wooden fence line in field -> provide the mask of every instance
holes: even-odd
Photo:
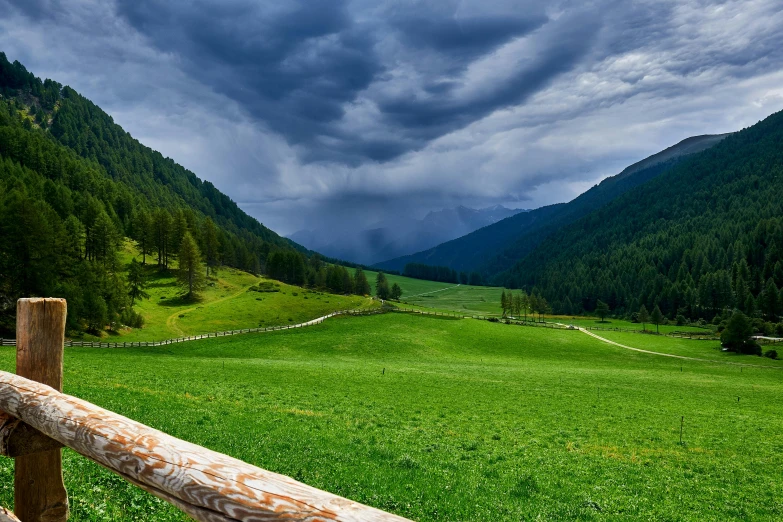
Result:
[[[74,341],[68,340],[64,341],[64,347],[122,348],[129,347],[155,347],[210,338],[222,337],[250,333],[271,332],[305,327],[323,323],[325,319],[340,315],[372,315],[382,313],[386,310],[358,310],[345,310],[337,311],[315,319],[301,323],[290,325],[250,328],[209,333],[157,341],[113,342]],[[16,346],[16,339],[0,339],[0,346]]]
[[[306,485],[286,476],[271,472],[182,440],[61,392],[66,302],[62,299],[21,299],[17,305],[17,370],[25,376],[0,371],[0,454],[15,458],[14,513],[0,507],[0,522],[65,522],[69,515],[68,497],[63,483],[61,447],[66,446],[148,492],[172,504],[194,519],[205,522],[268,521],[288,521],[405,522],[403,518]]]
[[[466,319],[488,320],[495,319],[501,322],[518,325],[527,326],[541,327],[553,329],[569,329],[568,327],[555,323],[549,323],[530,321],[521,321],[513,319],[499,318],[494,316],[474,315],[468,315],[455,312],[443,312],[429,311],[400,307],[394,307],[392,311],[398,312],[447,317]]]

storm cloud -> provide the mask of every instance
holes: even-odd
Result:
[[[262,221],[285,234],[316,222],[333,223],[338,234],[346,227],[396,215],[418,215],[451,205],[485,206],[498,203],[528,208],[571,198],[600,179],[689,135],[735,131],[783,108],[783,8],[778,0],[534,2],[477,1],[395,2],[328,0],[265,2],[246,0],[179,2],[160,0],[97,2],[86,0],[0,0],[0,49],[38,74],[67,83],[98,103],[136,137],[212,181]]]

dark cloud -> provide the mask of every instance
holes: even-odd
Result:
[[[238,102],[271,129],[283,135],[290,144],[302,146],[302,161],[330,161],[355,166],[367,161],[389,161],[409,151],[422,148],[433,139],[463,127],[497,109],[517,103],[547,83],[549,79],[572,66],[588,48],[594,24],[552,23],[544,39],[550,44],[491,89],[462,100],[453,93],[466,82],[460,76],[470,64],[512,40],[544,27],[548,18],[542,14],[457,17],[453,7],[430,10],[397,11],[387,19],[363,19],[344,2],[325,0],[269,4],[246,2],[180,4],[162,0],[143,0],[119,3],[118,12],[131,26],[148,37],[158,49],[177,55],[189,73],[212,88]],[[396,38],[399,45],[415,52],[430,50],[443,69],[421,71],[420,85],[412,84],[423,96],[365,92],[374,82],[381,85],[395,58],[378,49],[380,40]],[[355,102],[369,103],[380,112],[374,117],[382,137],[369,137],[361,130],[353,129],[345,111]]]
[[[440,18],[433,16],[419,15],[407,16],[399,14],[392,21],[392,26],[399,31],[403,39],[407,44],[418,47],[427,47],[451,55],[458,55],[465,58],[479,56],[495,48],[513,38],[522,36],[540,27],[547,21],[547,17],[540,15],[524,17],[518,15],[506,16],[479,16],[461,19],[450,15]]]
[[[574,66],[582,56],[589,51],[599,26],[594,16],[569,16],[554,23],[536,51],[491,85],[486,86],[476,93],[461,96],[455,93],[461,85],[453,83],[433,96],[412,99],[398,98],[380,102],[380,108],[385,117],[403,131],[426,140],[433,139],[478,120],[498,109],[518,104],[547,84],[552,78]]]
[[[120,3],[119,14],[136,29],[148,37],[157,48],[176,55],[189,73],[212,88],[238,102],[270,128],[282,134],[292,144],[304,143],[317,148],[319,136],[339,136],[329,125],[343,117],[345,104],[351,102],[383,69],[373,52],[373,36],[354,23],[344,2],[328,0],[309,0],[305,2],[284,2],[265,5],[255,2],[243,2],[182,4],[157,0]]]
[[[531,0],[379,0],[199,0],[192,2],[161,0],[0,0],[0,49],[36,73],[71,85],[105,109],[135,136],[213,182],[263,222],[284,233],[327,221],[338,236],[362,223],[395,215],[420,217],[430,210],[462,204],[481,208],[497,203],[528,208],[569,199],[605,177],[690,135],[737,130],[783,107],[783,11],[778,0],[593,0]]]

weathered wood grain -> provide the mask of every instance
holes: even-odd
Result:
[[[0,455],[13,458],[25,455],[62,448],[62,444],[48,437],[21,421],[3,412],[0,412]]]
[[[0,507],[0,522],[22,522],[11,511],[4,507]]]
[[[115,472],[150,492],[172,503],[199,521],[304,521],[399,522],[405,519],[302,484],[288,477],[264,470],[227,456],[178,439],[74,397],[63,394],[49,387],[6,372],[0,372],[0,409],[22,420],[41,432]]]
[[[18,375],[49,386],[58,391],[62,390],[64,332],[67,308],[65,299],[35,298],[17,301],[17,333],[16,370]],[[62,477],[62,458],[60,448],[21,456],[15,459],[14,512],[22,522],[65,522],[68,517],[68,500]]]

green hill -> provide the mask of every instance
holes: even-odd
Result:
[[[769,321],[776,321],[781,313],[781,296],[778,289],[783,285],[783,169],[783,113],[777,113],[755,125],[731,135],[707,150],[689,157],[649,182],[630,191],[598,210],[553,234],[504,276],[505,284],[538,289],[557,310],[567,313],[594,308],[596,299],[606,301],[615,312],[635,312],[643,303],[650,311],[657,305],[670,319],[679,313],[685,317],[710,319],[726,307],[736,307],[749,314],[762,316]]]
[[[185,232],[192,234],[210,267],[227,266],[255,273],[263,272],[268,257],[277,251],[291,254],[283,257],[282,271],[303,256],[307,251],[286,238],[282,238],[242,211],[230,198],[177,163],[138,142],[101,109],[69,87],[35,77],[18,62],[11,63],[0,52],[0,233],[0,331],[13,330],[13,304],[19,296],[63,296],[69,300],[69,329],[79,329],[95,323],[133,320],[124,287],[124,267],[117,262],[123,236],[132,238],[141,244],[145,260],[154,253],[164,269],[175,258]],[[306,273],[302,269],[290,282],[303,284]]]
[[[720,352],[718,341],[690,341],[651,335],[598,332],[626,346],[702,359],[685,360],[622,349],[579,332],[400,314],[385,314],[367,317],[335,318],[313,328],[216,338],[155,348],[67,348],[64,363],[64,391],[174,436],[341,495],[418,521],[621,520],[781,520],[781,454],[777,444],[783,412],[781,362]],[[62,455],[72,521],[130,520],[185,521],[185,515],[67,448]],[[13,459],[0,459],[0,505],[13,505]],[[14,350],[0,348],[0,369],[14,371]],[[685,430],[679,443],[681,419]]]
[[[569,203],[552,205],[517,214],[464,236],[437,246],[425,251],[376,264],[381,269],[401,271],[407,263],[423,263],[429,265],[440,265],[466,272],[477,270],[489,278],[511,267],[550,235],[562,227],[605,205],[613,199],[669,170],[686,156],[710,147],[721,140],[726,135],[705,135],[690,138],[630,166],[617,175],[606,179]]]

